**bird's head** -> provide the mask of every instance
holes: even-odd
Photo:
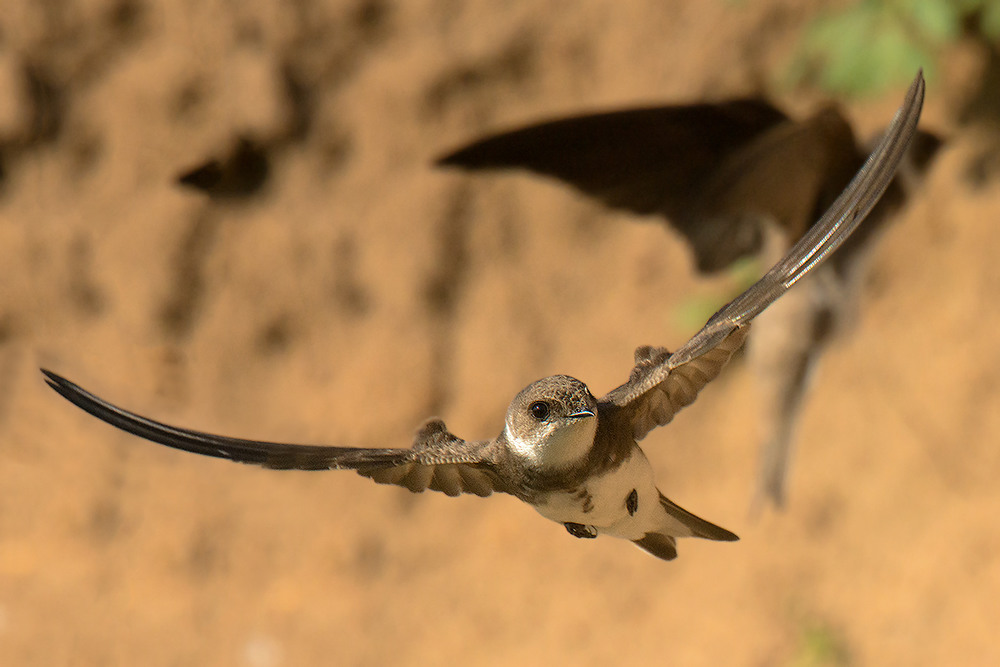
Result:
[[[504,436],[511,450],[533,465],[554,468],[564,467],[579,461],[591,450],[597,427],[597,401],[584,383],[566,375],[557,375],[541,379],[527,386],[513,399],[506,414]]]

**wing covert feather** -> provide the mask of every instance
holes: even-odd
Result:
[[[732,356],[742,345],[749,331],[749,325],[735,330],[718,344],[692,360],[674,367],[662,377],[660,371],[665,365],[669,366],[672,355],[665,349],[642,347],[636,350],[636,362],[629,381],[603,397],[600,402],[616,407],[611,413],[631,424],[632,435],[638,442],[654,428],[668,424],[679,410],[694,402],[701,390],[710,382],[715,379]]]

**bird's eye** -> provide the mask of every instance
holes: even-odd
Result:
[[[533,417],[540,421],[545,420],[549,414],[550,409],[547,403],[542,401],[538,401],[533,403],[528,407]]]

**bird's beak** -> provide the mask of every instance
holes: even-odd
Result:
[[[593,410],[583,410],[578,412],[570,414],[566,417],[573,419],[592,417],[596,416]]]

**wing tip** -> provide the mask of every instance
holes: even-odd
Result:
[[[432,165],[436,167],[453,168],[465,170],[487,169],[492,168],[516,166],[516,163],[500,155],[493,144],[495,137],[484,138],[434,158]]]
[[[461,160],[461,156],[465,151],[465,149],[460,149],[437,156],[432,160],[432,165],[436,167],[462,167],[464,166]]]
[[[86,396],[86,392],[76,384],[54,372],[45,368],[38,368],[44,377],[46,384],[53,390],[66,399],[75,404],[79,405],[78,401],[84,396]]]
[[[67,383],[66,379],[51,371],[43,367],[38,368],[45,378],[46,383],[51,387],[55,389]]]

